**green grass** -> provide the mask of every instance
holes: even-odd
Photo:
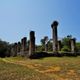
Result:
[[[0,58],[0,80],[80,80],[80,57],[59,57],[61,58],[55,57],[51,57],[39,59],[31,59],[31,60],[26,58],[18,57],[13,57],[9,58]]]

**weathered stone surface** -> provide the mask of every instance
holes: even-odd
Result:
[[[61,41],[59,39],[58,44],[58,51],[61,51]]]
[[[14,43],[11,50],[11,56],[14,56],[12,57],[17,56],[17,43]]]
[[[34,52],[35,54],[35,32],[34,31],[30,31],[30,38],[29,51],[29,56],[31,56]]]
[[[48,41],[48,36],[46,36],[44,37],[45,43],[45,52],[49,51],[48,50],[48,43],[47,45]]]
[[[25,51],[27,51],[27,38],[25,37],[21,39],[21,55],[25,55]]]
[[[53,44],[53,52],[57,53],[56,52],[58,51],[58,44],[57,46],[58,39],[57,30],[58,22],[56,21],[54,21],[51,26],[52,28],[52,32]]]
[[[76,39],[74,38],[72,39],[71,39],[70,43],[71,41],[71,52],[75,52],[76,50]]]
[[[21,44],[22,43],[18,42],[17,47],[17,52],[20,52],[21,50]]]
[[[21,42],[18,42],[17,45],[17,55],[20,55],[21,49]]]

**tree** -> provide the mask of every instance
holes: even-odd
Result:
[[[45,40],[43,39],[41,39],[40,43],[41,41],[41,45],[45,45]]]
[[[42,39],[41,40],[41,44],[43,52],[44,50],[47,51],[47,48],[48,36],[46,36]]]
[[[66,51],[64,52],[70,52],[70,48],[68,46],[64,46],[61,50],[62,52]]]
[[[10,56],[10,46],[8,42],[0,40],[0,57]]]
[[[62,45],[64,46],[65,45],[69,47],[70,45],[70,40],[72,37],[73,36],[69,35],[68,36],[63,38],[62,41]]]
[[[43,39],[45,38],[41,39],[41,50],[44,51],[45,49],[45,39]]]
[[[51,40],[50,42],[49,40],[47,44],[48,44],[48,50],[49,52],[53,51],[52,44]]]
[[[80,42],[77,42],[76,45],[76,51],[79,52],[80,52]]]
[[[70,51],[70,46],[71,48],[70,43],[71,38],[72,40],[72,35],[68,35],[68,36],[63,38],[62,41],[62,47],[61,51],[68,51],[66,52]]]

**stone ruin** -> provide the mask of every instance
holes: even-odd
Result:
[[[47,45],[48,41],[48,36],[46,36],[44,37],[45,43],[45,52],[49,51],[48,50],[48,43]]]
[[[58,23],[59,22],[55,21],[51,24],[52,29],[52,33],[53,45],[53,52],[56,53],[57,53],[58,49],[58,43],[57,45],[58,40],[57,29]]]
[[[29,56],[34,54],[35,52],[35,33],[36,32],[32,31],[30,33],[30,38],[29,51]]]
[[[12,45],[11,52],[11,56],[15,56],[19,55],[24,56],[28,56],[28,57],[32,55],[36,52],[35,49],[36,51],[35,46],[35,32],[34,31],[30,31],[29,39],[30,37],[29,44],[29,49],[26,48],[28,48],[27,43],[27,37],[22,38],[21,41],[22,42],[15,43]],[[59,22],[55,21],[51,24],[52,32],[52,38],[53,44],[52,42],[53,47],[52,45],[53,49],[53,54],[56,53],[58,53],[58,51],[61,51],[61,42],[62,41],[58,40],[58,30],[57,32],[58,23]],[[71,51],[73,54],[76,50],[76,39],[74,38],[70,40]],[[46,36],[44,37],[45,41],[45,52],[49,51],[48,50],[48,44],[47,46],[48,41],[48,37]]]
[[[25,37],[21,39],[21,53],[19,53],[23,56],[27,54],[27,37]]]
[[[76,39],[74,38],[72,39],[71,39],[70,43],[71,41],[71,52],[76,52]]]
[[[57,43],[58,47],[58,51],[61,51],[61,43],[60,39]]]
[[[16,55],[17,57],[17,43],[15,43],[12,45],[11,52],[11,56],[15,57]]]
[[[24,56],[28,56],[33,55],[34,52],[35,54],[35,33],[36,32],[32,31],[30,33],[30,39],[29,46],[29,50],[27,50],[27,37],[22,38],[21,41],[22,42],[15,43],[12,45],[11,52],[11,56],[15,56],[19,55]]]

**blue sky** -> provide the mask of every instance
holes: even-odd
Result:
[[[63,37],[68,35],[71,34],[72,36],[77,38],[77,41],[80,41],[80,0],[0,0],[0,38],[3,40],[7,41],[11,43],[20,41],[24,36],[28,37],[29,40],[29,32],[32,30],[34,30],[36,35],[36,42],[37,44],[40,43],[40,39],[44,37],[44,36],[48,36],[50,38],[52,37],[51,32],[52,34],[51,29],[51,23],[55,20],[57,20],[59,22],[58,31],[58,36],[62,38]]]

